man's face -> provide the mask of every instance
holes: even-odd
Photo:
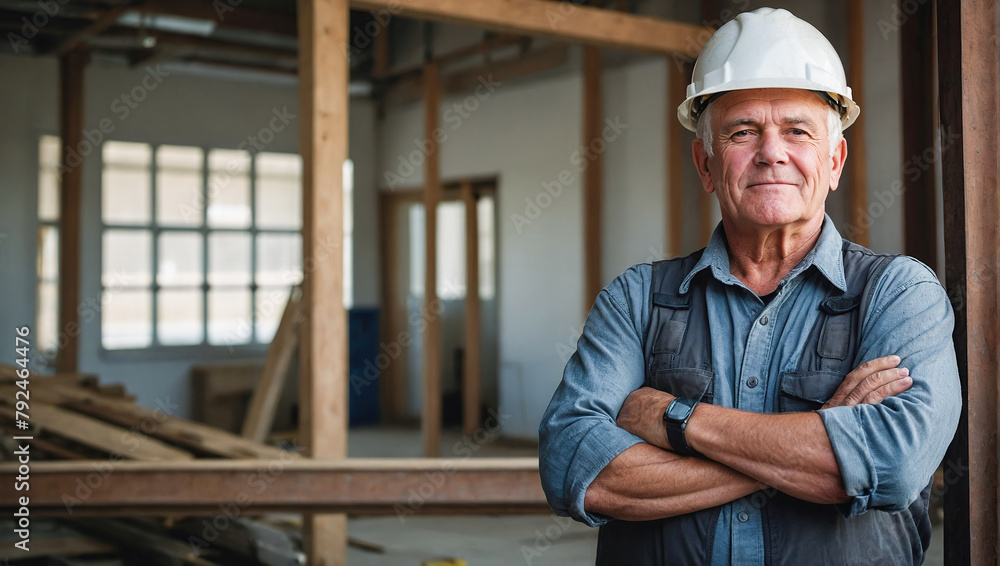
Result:
[[[717,193],[723,217],[738,227],[750,229],[804,224],[823,216],[828,192],[837,188],[847,152],[845,141],[840,140],[831,156],[827,128],[828,107],[815,93],[792,89],[757,89],[728,92],[712,102],[712,127],[714,156],[709,157],[700,140],[695,142],[693,154],[705,191]]]

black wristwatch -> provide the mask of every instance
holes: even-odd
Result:
[[[686,456],[694,456],[698,454],[688,446],[685,436],[685,430],[689,419],[699,401],[691,398],[677,397],[669,404],[664,413],[663,418],[668,439],[674,452]]]

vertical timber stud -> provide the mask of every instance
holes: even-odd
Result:
[[[59,125],[62,150],[61,155],[59,257],[59,310],[58,314],[60,334],[66,336],[65,345],[59,349],[56,362],[58,372],[75,373],[77,369],[79,324],[78,311],[79,297],[81,192],[82,188],[82,162],[70,163],[70,150],[80,147],[83,132],[84,94],[84,70],[89,58],[88,52],[78,49],[67,53],[60,58],[59,69]]]
[[[854,228],[848,236],[853,241],[865,247],[870,245],[870,227],[871,219],[867,218],[867,171],[865,121],[865,115],[863,111],[846,134],[849,138],[851,151],[848,167],[849,180],[848,205],[848,215],[850,226]],[[852,97],[863,110],[864,28],[862,0],[847,0],[848,57],[847,78],[852,91]],[[934,231],[930,229],[931,237],[936,238]],[[933,175],[928,176],[933,184]],[[930,206],[933,208],[933,194]],[[934,260],[928,265],[935,265]],[[932,119],[930,113],[927,119]],[[908,94],[904,91],[904,98]],[[929,64],[929,59],[924,64]],[[927,96],[932,96],[928,91]]]
[[[306,314],[301,330],[300,431],[307,456],[318,459],[339,459],[347,457],[347,324],[343,298],[343,165],[348,157],[348,59],[345,55],[348,38],[349,16],[348,0],[298,0],[300,112],[302,116],[300,146],[303,162],[303,298]],[[346,564],[347,519],[344,514],[314,514],[304,516],[303,546],[312,566],[341,566]]]
[[[480,319],[478,229],[477,202],[470,182],[464,181],[461,187],[461,195],[466,211],[466,260],[467,278],[465,306],[465,327],[466,343],[463,374],[463,426],[464,434],[471,435],[481,426],[480,377]]]
[[[1000,179],[998,175],[998,125],[997,14],[994,0],[969,0],[961,2],[937,2],[940,113],[943,138],[953,140],[942,144],[944,202],[946,283],[955,308],[955,343],[964,401],[958,431],[946,455],[945,468],[964,470],[945,495],[945,564],[961,566],[997,563],[998,517],[997,463],[998,341],[998,258],[1000,242],[997,219],[1000,215]]]
[[[424,208],[425,212],[425,287],[424,316],[427,322],[425,331],[423,349],[423,394],[422,431],[425,457],[438,457],[442,414],[441,404],[440,317],[443,306],[437,295],[437,211],[441,196],[439,165],[439,138],[442,132],[437,128],[440,109],[440,81],[438,64],[431,60],[424,64],[425,142],[429,148],[425,162]]]
[[[916,10],[900,27],[900,36],[903,144],[903,159],[909,161],[916,155],[922,161],[926,150],[934,148],[937,135],[934,108],[934,68],[933,3],[917,4]],[[932,160],[928,169],[914,176],[911,171],[901,171],[904,187],[904,250],[906,254],[915,257],[930,266],[937,266],[937,219],[935,185],[937,160]]]
[[[583,205],[584,217],[583,227],[584,255],[584,314],[588,313],[602,287],[601,269],[602,265],[602,226],[601,215],[604,141],[601,137],[601,126],[603,117],[601,76],[602,68],[600,47],[584,46],[583,107],[583,144],[587,151],[588,158],[584,174],[584,201]],[[599,139],[602,152],[593,151]]]
[[[677,109],[686,97],[686,90],[690,67],[688,62],[676,56],[667,59],[666,133],[667,137],[666,149],[667,183],[666,213],[668,257],[676,257],[681,255],[683,247],[684,211],[683,161],[688,155],[682,149],[682,126],[677,117]]]

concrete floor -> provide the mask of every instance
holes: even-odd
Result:
[[[592,564],[595,558],[597,531],[570,520],[550,514],[529,516],[424,516],[353,518],[349,520],[348,530],[351,537],[383,546],[386,553],[379,554],[353,547],[348,550],[348,563],[352,566],[420,566],[422,562],[452,558],[465,560],[469,566],[504,566],[524,564],[530,566]],[[365,427],[352,429],[349,435],[349,457],[419,457],[421,452],[420,432],[414,428],[394,427]],[[509,442],[484,432],[474,439],[463,439],[458,430],[445,430],[442,435],[441,454],[446,457],[514,457],[537,456],[537,448],[528,444]],[[942,526],[935,526],[925,565],[930,566],[944,565]]]

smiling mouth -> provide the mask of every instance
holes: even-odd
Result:
[[[774,181],[770,181],[768,182],[764,182],[754,183],[747,185],[747,188],[761,187],[772,186],[797,186],[797,184],[788,182]]]

